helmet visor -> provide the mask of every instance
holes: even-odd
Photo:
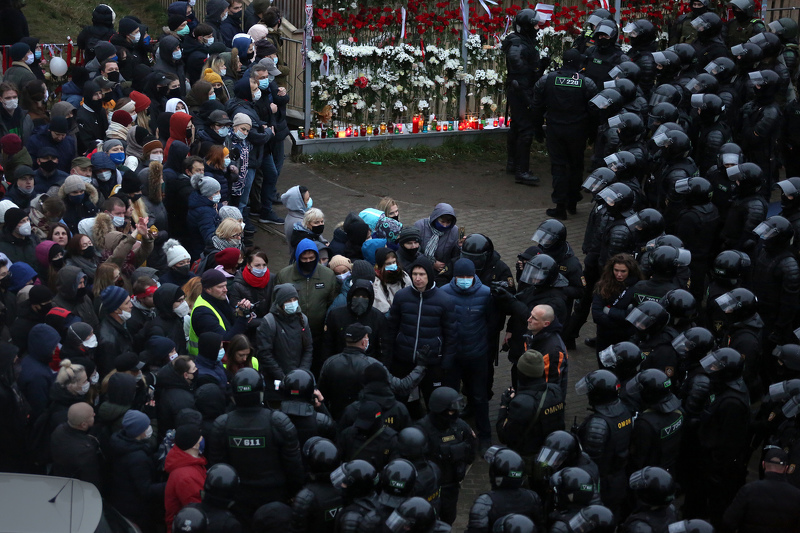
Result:
[[[731,48],[731,53],[734,57],[743,56],[747,55],[747,49],[741,44],[739,44],[732,47]]]
[[[617,66],[615,66],[609,71],[609,75],[613,80],[620,76],[624,78],[625,76],[624,72]],[[605,82],[604,85],[605,88],[614,88],[616,86],[613,81]],[[605,85],[612,82],[612,86],[608,87]]]
[[[798,340],[799,342],[800,340],[800,327],[799,327],[793,331],[793,333]]]
[[[658,133],[651,138],[652,142],[658,147],[665,147],[671,145],[671,140],[666,133]]]
[[[585,376],[576,383],[575,388],[576,394],[582,396],[588,394],[589,390],[589,384]]]
[[[608,184],[605,180],[595,177],[597,176],[589,175],[581,187],[583,188],[591,193],[596,193],[606,187]],[[532,240],[536,241],[536,234]]]
[[[605,81],[603,84],[603,88],[606,89],[616,89],[616,82],[613,80],[608,80],[610,81]]]
[[[703,369],[709,374],[720,371],[722,369],[726,366],[724,362],[719,360],[713,353],[708,355],[701,359],[700,363]]]
[[[761,33],[757,33],[752,36],[747,40],[750,42],[759,45],[760,47],[767,42],[767,40],[765,34]]]
[[[491,464],[494,458],[501,450],[506,449],[506,446],[494,445],[489,447],[484,454],[484,460],[489,464]]]
[[[713,61],[709,62],[704,68],[705,72],[716,76],[719,73],[724,71],[724,68],[719,64]]]
[[[740,155],[736,153],[725,153],[721,155],[722,165],[738,165],[741,159]]]
[[[768,26],[771,32],[777,34],[775,35],[780,35],[784,32],[784,28],[780,21],[776,20],[768,24]]]
[[[460,395],[452,401],[448,409],[459,412],[463,410],[466,406],[466,401],[463,395]]]
[[[685,521],[678,522],[671,524],[668,528],[668,533],[687,533],[688,529],[687,528],[687,522],[689,521],[683,520]]]
[[[634,490],[638,490],[646,488],[646,483],[644,477],[644,473],[646,468],[635,472],[629,477],[629,485],[630,489]]]
[[[695,78],[693,78],[688,82],[686,83],[685,88],[689,91],[694,94],[700,93],[706,86],[701,82]]]
[[[643,386],[639,381],[637,376],[627,382],[625,386],[626,392],[630,395],[636,395],[643,390]]]
[[[395,510],[386,520],[385,523],[386,529],[392,533],[404,533],[409,531],[414,527],[414,523],[403,517]]]
[[[623,32],[627,34],[630,34],[630,37],[635,37],[639,34],[639,30],[638,26],[634,23],[632,22],[628,22],[623,28]]]
[[[674,187],[676,193],[681,194],[688,194],[691,189],[689,180],[691,178],[683,178],[676,181]]]
[[[537,229],[530,240],[536,242],[541,246],[546,248],[552,245],[558,241],[558,237],[552,233],[546,231],[542,229]]]
[[[596,520],[587,519],[584,515],[583,511],[576,513],[570,520],[569,525],[570,531],[577,533],[587,533],[595,530],[598,524]]]
[[[772,226],[766,222],[762,222],[752,231],[763,240],[768,240],[774,237],[779,234],[778,229]]]
[[[653,52],[652,55],[654,62],[658,65],[667,65],[669,62],[668,58],[662,53],[664,52]]]
[[[797,188],[793,185],[791,181],[788,180],[778,181],[777,186],[781,188],[782,193],[786,196],[790,198],[794,197],[798,192]]]
[[[794,396],[783,405],[781,409],[784,415],[788,418],[794,418],[800,411],[800,396]]]
[[[619,114],[611,117],[607,121],[609,128],[623,128],[625,127],[624,122]]]
[[[589,16],[587,20],[587,24],[592,25],[590,26],[594,27],[605,19],[597,15],[593,14]]]
[[[610,107],[613,103],[611,99],[603,95],[597,93],[589,102],[599,109],[606,109]]]
[[[330,474],[330,478],[331,482],[334,487],[341,487],[342,483],[346,480],[347,475],[345,469],[345,465],[341,465],[335,470]]]
[[[671,343],[673,348],[678,354],[682,356],[688,353],[696,347],[696,343],[690,340],[686,337],[684,333],[680,333]]]
[[[599,352],[598,356],[602,365],[606,368],[612,368],[616,366],[617,358],[616,354],[614,351],[613,346],[609,346],[600,352]]]
[[[548,277],[549,273],[549,269],[544,269],[529,262],[526,264],[520,277],[520,281],[530,285],[534,285],[534,286],[542,284]]]
[[[691,251],[683,248],[678,248],[678,255],[676,259],[676,265],[680,267],[685,267],[690,265],[691,261]]]
[[[617,154],[612,154],[605,157],[604,162],[608,168],[615,172],[623,167],[623,163]]]
[[[641,219],[637,213],[625,218],[625,223],[628,228],[632,231],[639,231],[643,229],[645,223]]]
[[[691,24],[694,29],[698,31],[704,31],[711,26],[709,22],[702,16],[696,18],[691,21]]]
[[[737,181],[743,177],[743,173],[741,168],[738,164],[731,167],[726,168],[726,173],[730,181]]]
[[[730,294],[732,293],[725,293],[715,299],[715,302],[724,313],[729,313],[736,309],[739,305],[739,301]]]
[[[698,109],[703,109],[705,104],[704,99],[705,95],[696,91],[691,91],[697,93],[692,95],[690,102],[692,107]]]
[[[771,400],[776,402],[783,401],[787,400],[790,396],[787,385],[787,381],[771,384],[768,393]]]
[[[765,84],[765,79],[762,75],[760,71],[749,72],[749,83],[752,85],[759,86]]]
[[[541,466],[545,467],[558,468],[566,459],[566,455],[564,452],[551,449],[547,447],[542,447],[536,459],[536,463]]]
[[[614,33],[614,29],[612,26],[608,25],[604,25],[596,29],[596,33],[609,36],[610,37],[612,37]]]
[[[637,308],[635,308],[627,315],[626,320],[639,330],[644,331],[655,323],[656,319]]]

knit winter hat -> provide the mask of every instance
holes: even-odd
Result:
[[[85,192],[85,183],[81,177],[77,175],[69,175],[66,179],[63,185],[63,189],[66,194],[79,191]]]
[[[133,438],[137,437],[146,431],[150,425],[150,420],[145,414],[140,411],[130,409],[124,415],[122,423],[124,434],[129,438]]]
[[[211,68],[205,68],[203,75],[203,79],[208,82],[213,84],[214,83],[223,83],[222,77]]]
[[[196,174],[191,177],[191,185],[204,197],[210,197],[220,192],[221,188],[220,183],[212,177],[199,174]]]
[[[405,242],[414,241],[421,242],[421,233],[419,229],[413,226],[405,226],[401,231],[398,237],[398,244],[403,245]]]
[[[470,260],[466,258],[459,258],[454,265],[453,274],[454,277],[474,277],[475,273],[475,268],[474,263]]]
[[[252,127],[252,120],[247,114],[243,113],[235,113],[233,121],[233,127],[244,124],[248,125]]]
[[[223,206],[219,208],[219,213],[221,220],[228,218],[236,220],[244,220],[241,212],[238,207],[232,206]]]
[[[111,120],[116,123],[120,124],[125,127],[128,127],[132,123],[132,119],[131,115],[127,111],[121,110],[116,110],[112,115]]]
[[[60,116],[52,117],[49,126],[49,130],[52,132],[64,134],[68,133],[69,129],[69,125],[66,117]]]
[[[215,269],[211,269],[203,273],[201,280],[203,290],[214,287],[227,281],[225,274],[220,271]]]
[[[185,260],[190,260],[191,256],[187,251],[180,243],[180,242],[174,239],[168,239],[164,245],[163,248],[166,254],[167,262],[170,268],[179,262]]]
[[[18,207],[10,200],[5,199],[0,201],[0,223],[5,223],[5,217],[6,213],[9,209]]]
[[[110,314],[118,309],[125,301],[129,296],[127,292],[122,288],[117,286],[108,286],[101,292],[102,312],[105,314]]]
[[[138,23],[134,20],[128,17],[123,17],[125,18],[120,19],[118,27],[119,29],[118,34],[125,37],[140,29]]]
[[[136,91],[132,91],[129,96],[135,103],[135,109],[136,113],[141,113],[148,109],[151,104],[150,98],[140,92]]]
[[[328,266],[332,271],[337,267],[341,266],[345,266],[348,270],[352,272],[353,266],[352,262],[348,258],[341,255],[334,255],[329,261]]]
[[[353,282],[361,279],[369,281],[370,283],[374,283],[375,279],[375,271],[373,266],[368,262],[364,260],[357,260],[353,262],[351,271],[352,273],[351,278]]]
[[[544,374],[544,363],[542,354],[540,352],[533,350],[527,350],[520,358],[517,363],[517,368],[519,372],[528,377],[533,378],[541,378]]]
[[[113,148],[117,146],[121,146],[122,147],[123,145],[121,141],[117,139],[112,139],[105,141],[103,144],[103,152],[108,152]],[[130,118],[130,116],[128,113],[128,117]]]
[[[217,264],[229,269],[235,268],[238,264],[241,253],[238,248],[228,247],[216,253],[214,259]]]
[[[187,424],[181,426],[176,429],[175,438],[175,445],[180,449],[184,451],[191,449],[198,442],[201,437],[201,430],[197,425],[191,424]]]
[[[12,61],[20,61],[24,59],[31,50],[27,44],[23,42],[18,42],[12,45],[10,50]]]
[[[109,376],[107,393],[108,401],[117,405],[130,406],[134,401],[136,389],[136,378],[129,374],[121,373],[115,373]]]
[[[36,285],[31,288],[29,295],[29,303],[32,305],[40,305],[44,303],[52,300],[54,296],[51,290],[47,286],[43,285]]]
[[[22,140],[18,135],[14,134],[8,134],[0,137],[0,147],[4,153],[10,155],[14,155],[22,150],[23,146]]]
[[[183,23],[186,19],[185,15],[173,14],[168,17],[168,26],[171,31],[176,31]]]
[[[13,177],[13,181],[15,182],[27,176],[34,176],[35,173],[32,168],[26,165],[19,165],[14,171]]]
[[[12,228],[16,228],[16,227],[20,222],[23,219],[27,216],[23,210],[16,207],[12,207],[5,212],[5,226]]]

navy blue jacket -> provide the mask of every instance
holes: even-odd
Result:
[[[467,289],[462,289],[457,286],[455,278],[441,288],[441,292],[447,294],[455,307],[454,317],[458,328],[457,339],[458,343],[457,356],[462,359],[471,359],[485,356],[488,352],[488,326],[493,309],[491,292],[488,286],[482,284],[479,278],[475,275],[473,285]]]
[[[224,391],[227,385],[227,376],[224,368],[221,362],[213,361],[201,356],[196,356],[195,361],[198,372],[198,378],[207,376],[207,378],[203,380],[203,383],[213,382],[219,386]]]
[[[52,358],[52,354],[38,354],[31,351],[28,356],[23,358],[21,362],[21,371],[17,380],[20,390],[32,408],[32,418],[36,418],[45,411],[49,402],[50,389],[55,381],[56,375],[44,360],[46,358],[48,362]]]
[[[202,253],[207,242],[209,242],[221,220],[215,204],[209,199],[200,195],[195,189],[189,197],[187,218],[186,220],[188,232],[187,231],[186,247],[193,259],[198,258]]]
[[[422,255],[407,268],[410,273],[415,266],[422,266],[428,273],[428,287],[421,294],[413,285],[400,290],[395,296],[389,315],[389,338],[395,340],[394,359],[399,362],[413,363],[416,351],[422,350],[425,345],[429,347],[431,355],[439,355],[433,364],[440,364],[447,368],[452,367],[458,346],[456,323],[453,303],[447,295],[435,286],[432,262]]]
[[[71,168],[71,162],[76,156],[77,151],[75,138],[68,135],[61,142],[57,143],[53,142],[49,127],[49,125],[42,125],[35,128],[32,134],[26,142],[26,147],[32,158],[34,169],[38,168],[37,161],[37,157],[39,153],[43,148],[50,147],[54,149],[58,152],[58,169],[65,172],[69,172]]]

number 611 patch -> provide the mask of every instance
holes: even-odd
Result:
[[[229,447],[234,448],[265,448],[265,439],[262,437],[248,437],[228,436]]]

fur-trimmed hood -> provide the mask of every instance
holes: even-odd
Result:
[[[96,188],[91,184],[85,182],[85,192],[88,193],[88,196],[91,202],[96,205],[99,199],[99,194]],[[65,185],[61,185],[58,192],[59,197],[66,201],[68,195],[64,189]]]
[[[92,232],[92,238],[97,250],[103,250],[107,249],[108,240],[107,239],[108,234],[115,230],[112,217],[106,213],[100,213],[96,216]]]

